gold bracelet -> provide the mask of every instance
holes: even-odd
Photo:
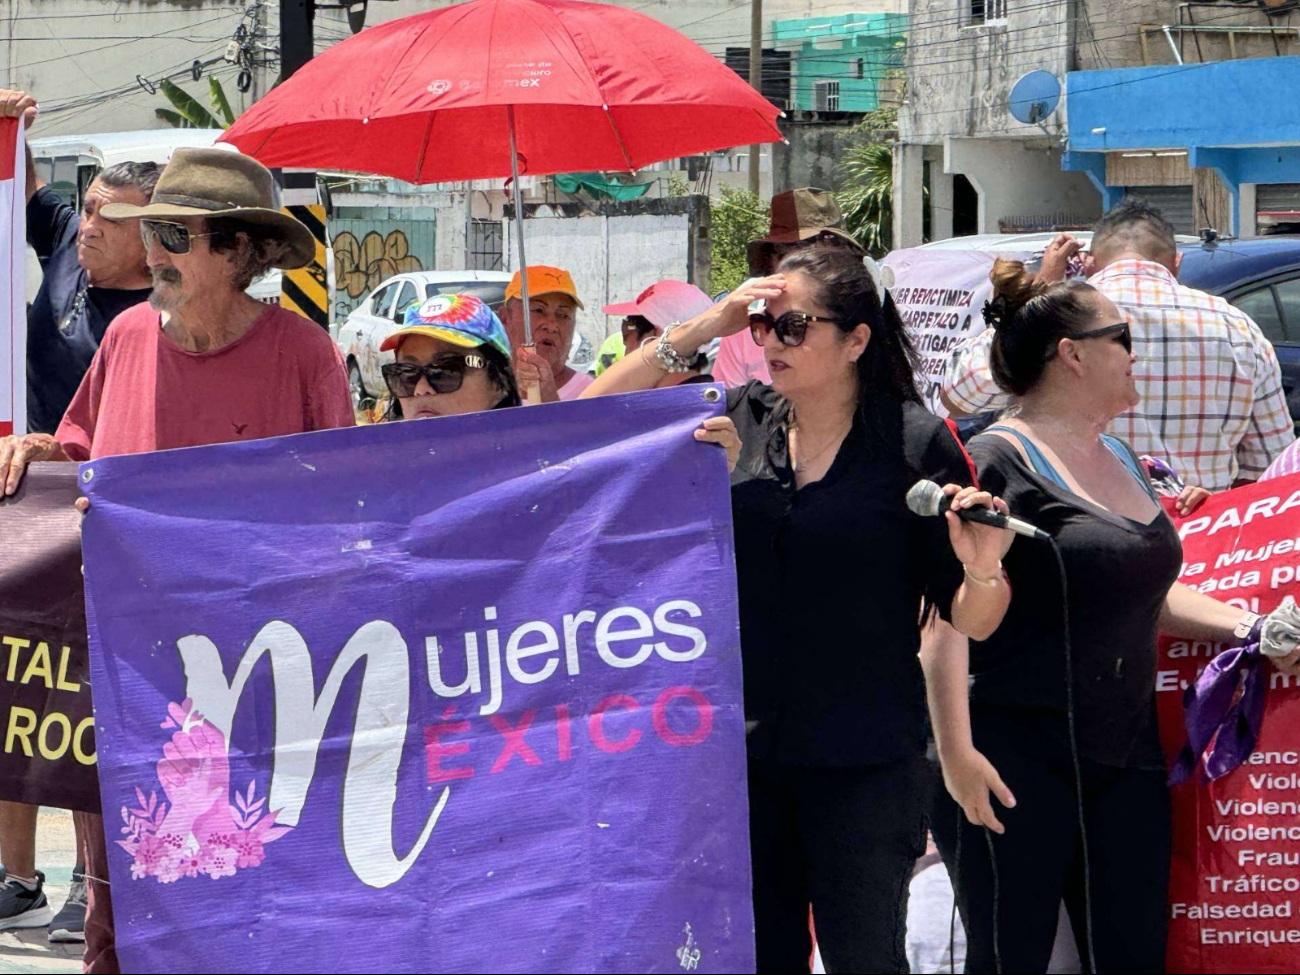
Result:
[[[998,574],[990,579],[981,578],[970,571],[969,567],[963,564],[964,575],[969,579],[980,585],[991,588],[996,587],[1003,581],[1005,574],[1001,563],[999,560],[998,569]]]

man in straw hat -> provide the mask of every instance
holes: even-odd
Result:
[[[777,194],[772,198],[770,230],[767,235],[749,242],[747,250],[750,278],[770,276],[785,256],[795,250],[814,245],[844,247],[860,254],[866,253],[859,243],[843,229],[843,216],[832,194],[824,189],[804,187]],[[722,339],[712,373],[714,379],[730,387],[743,385],[753,379],[768,383],[770,378],[762,349],[753,342],[747,330]]]
[[[106,220],[139,220],[153,283],[149,300],[122,313],[111,323],[85,377],[54,436],[38,434],[0,439],[0,495],[14,494],[27,463],[42,460],[82,461],[104,456],[263,438],[350,425],[354,420],[343,361],[325,330],[281,307],[264,305],[244,293],[250,282],[271,268],[298,268],[312,260],[314,240],[306,227],[274,208],[272,174],[253,159],[221,149],[178,149],[162,174],[148,205],[110,204],[100,210]],[[83,830],[89,891],[84,965],[87,972],[119,972],[114,940],[106,842],[102,817],[76,812]]]

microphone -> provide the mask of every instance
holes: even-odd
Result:
[[[1027,522],[982,506],[959,509],[955,512],[961,519],[1015,532],[1020,535],[1041,540],[1051,540],[1051,536]],[[926,517],[939,516],[949,509],[949,499],[939,484],[925,479],[918,481],[907,493],[906,500],[908,508],[915,514]]]

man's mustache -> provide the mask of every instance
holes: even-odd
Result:
[[[151,269],[152,278],[155,284],[163,283],[170,284],[179,284],[183,278],[181,274],[175,267],[159,267]]]

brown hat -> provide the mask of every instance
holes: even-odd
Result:
[[[843,215],[832,194],[826,190],[810,187],[804,187],[777,194],[772,198],[770,230],[768,234],[749,243],[747,251],[752,266],[758,253],[768,245],[776,245],[797,243],[828,233],[840,237],[862,250],[860,243],[843,229]]]
[[[236,152],[213,148],[178,148],[159,178],[149,204],[143,207],[127,204],[107,204],[99,212],[108,220],[139,218],[161,220],[195,216],[232,218],[243,222],[272,228],[289,247],[289,251],[275,266],[284,269],[303,267],[315,258],[315,241],[310,231],[299,221],[274,208],[274,183],[270,171],[254,159]]]

